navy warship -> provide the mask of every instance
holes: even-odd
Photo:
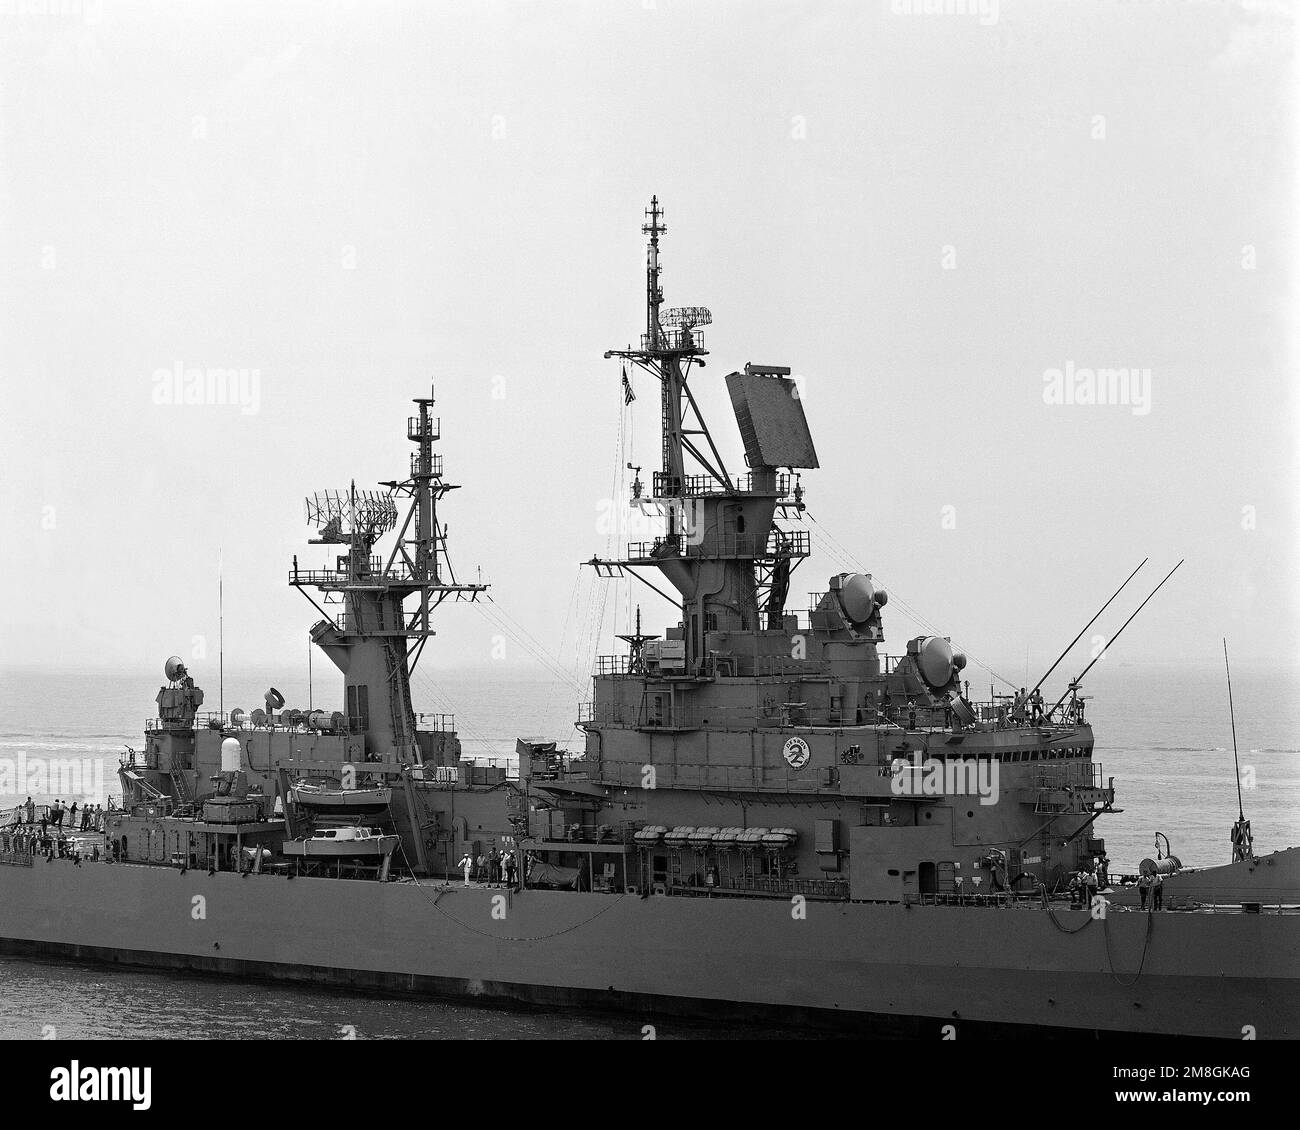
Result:
[[[628,500],[663,532],[588,563],[599,577],[630,577],[669,600],[681,615],[661,633],[628,631],[619,654],[595,656],[591,700],[579,707],[580,753],[536,737],[519,739],[517,773],[465,758],[452,716],[417,713],[410,679],[446,606],[489,599],[487,585],[456,580],[440,510],[447,494],[432,395],[415,400],[408,474],[371,490],[339,489],[306,500],[322,565],[292,564],[288,578],[318,613],[309,638],[343,675],[338,709],[293,709],[273,687],[258,710],[203,713],[204,694],[181,659],[169,658],[141,749],[127,754],[95,844],[69,847],[34,830],[31,810],[16,809],[0,832],[0,949],[146,967],[560,1006],[848,1027],[874,1034],[1160,1034],[1230,1039],[1295,1037],[1300,1026],[1300,850],[1255,857],[1244,813],[1232,833],[1231,863],[1193,871],[1165,852],[1143,862],[1136,883],[1111,874],[1100,825],[1120,812],[1085,715],[1082,672],[1049,707],[1039,687],[981,702],[971,696],[964,655],[943,635],[921,635],[885,650],[886,590],[863,571],[840,571],[801,609],[791,610],[791,576],[811,552],[803,476],[820,466],[795,379],[786,365],[748,363],[724,376],[744,455],[744,471],[728,466],[690,388],[706,364],[705,307],[664,307],[660,258],[664,216],[655,198],[646,214],[645,334],[605,357],[651,378],[660,390],[661,464]]]

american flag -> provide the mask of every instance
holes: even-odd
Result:
[[[624,395],[625,405],[630,405],[636,398],[635,394],[627,374],[625,365],[622,371],[622,384]]]

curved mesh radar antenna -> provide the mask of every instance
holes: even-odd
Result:
[[[165,667],[165,676],[170,682],[174,682],[186,676],[186,669],[184,664],[180,657],[173,655],[166,660]]]
[[[700,326],[710,325],[712,321],[710,309],[699,306],[675,307],[662,312],[660,319],[661,323],[665,328],[684,329],[693,329]]]
[[[349,491],[334,490],[318,492],[305,499],[307,522],[319,531],[317,542],[351,544],[354,535],[368,545],[372,545],[383,534],[395,528],[398,516],[396,504],[390,493],[375,491],[358,491],[354,488]]]

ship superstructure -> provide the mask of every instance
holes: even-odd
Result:
[[[320,826],[346,827],[375,812],[374,796],[383,796],[390,853],[348,874],[386,879],[393,870],[425,875],[466,849],[470,817],[491,787],[461,763],[461,747],[451,715],[418,713],[412,700],[411,674],[433,635],[432,614],[445,601],[476,601],[488,586],[458,581],[448,553],[446,529],[438,514],[439,501],[458,487],[444,477],[442,457],[432,449],[442,434],[432,395],[414,400],[418,411],[406,420],[406,436],[414,445],[407,477],[367,489],[321,491],[306,500],[307,523],[317,531],[310,544],[335,548],[335,556],[322,567],[301,567],[295,555],[288,579],[321,615],[309,637],[344,676],[339,710],[289,708],[274,686],[265,693],[265,708],[201,715],[203,693],[178,657],[165,665],[169,684],[158,693],[159,716],[148,724],[143,752],[131,752],[121,765],[122,802],[106,826],[108,852],[116,859],[236,870],[280,866],[280,856],[297,868],[314,853],[313,836]],[[439,819],[440,795],[464,783],[460,820]],[[486,801],[502,828],[509,828],[498,796]],[[240,805],[222,810],[216,795],[239,797]],[[386,553],[377,550],[387,534],[394,534]]]
[[[945,636],[916,636],[893,656],[884,651],[886,591],[866,573],[836,573],[804,613],[788,610],[792,573],[810,553],[809,534],[797,526],[805,508],[802,472],[819,467],[798,384],[784,365],[749,364],[724,376],[744,450],[745,470],[727,467],[689,384],[707,358],[701,327],[712,321],[704,307],[664,308],[660,258],[664,213],[654,198],[647,214],[646,326],[638,347],[607,352],[651,376],[661,387],[662,461],[646,498],[635,482],[631,504],[663,517],[662,536],[628,545],[625,557],[590,562],[603,575],[631,574],[678,603],[681,618],[662,637],[629,635],[627,654],[598,657],[592,698],[579,719],[588,741],[571,786],[563,777],[533,784],[562,814],[554,823],[596,846],[583,867],[604,875],[612,862],[607,841],[616,835],[630,844],[620,866],[629,886],[668,894],[700,892],[890,901],[929,896],[1028,894],[1106,856],[1093,820],[1114,807],[1114,788],[1093,758],[1093,736],[1077,697],[1055,712],[967,699],[961,679],[966,660]],[[552,848],[549,833],[535,847]]]

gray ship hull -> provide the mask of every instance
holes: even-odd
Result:
[[[1300,1014],[1300,915],[1115,911],[1104,921],[1088,921],[1085,912],[809,902],[801,919],[788,901],[503,890],[172,870],[144,865],[82,865],[39,859],[31,866],[0,866],[0,946],[10,952],[112,961],[150,967],[394,991],[628,1010],[641,1025],[663,1014],[764,1018],[775,1024],[834,1021],[872,1032],[908,1031],[938,1039],[945,1024],[962,1031],[1145,1033],[1224,1038],[1295,1038]]]

